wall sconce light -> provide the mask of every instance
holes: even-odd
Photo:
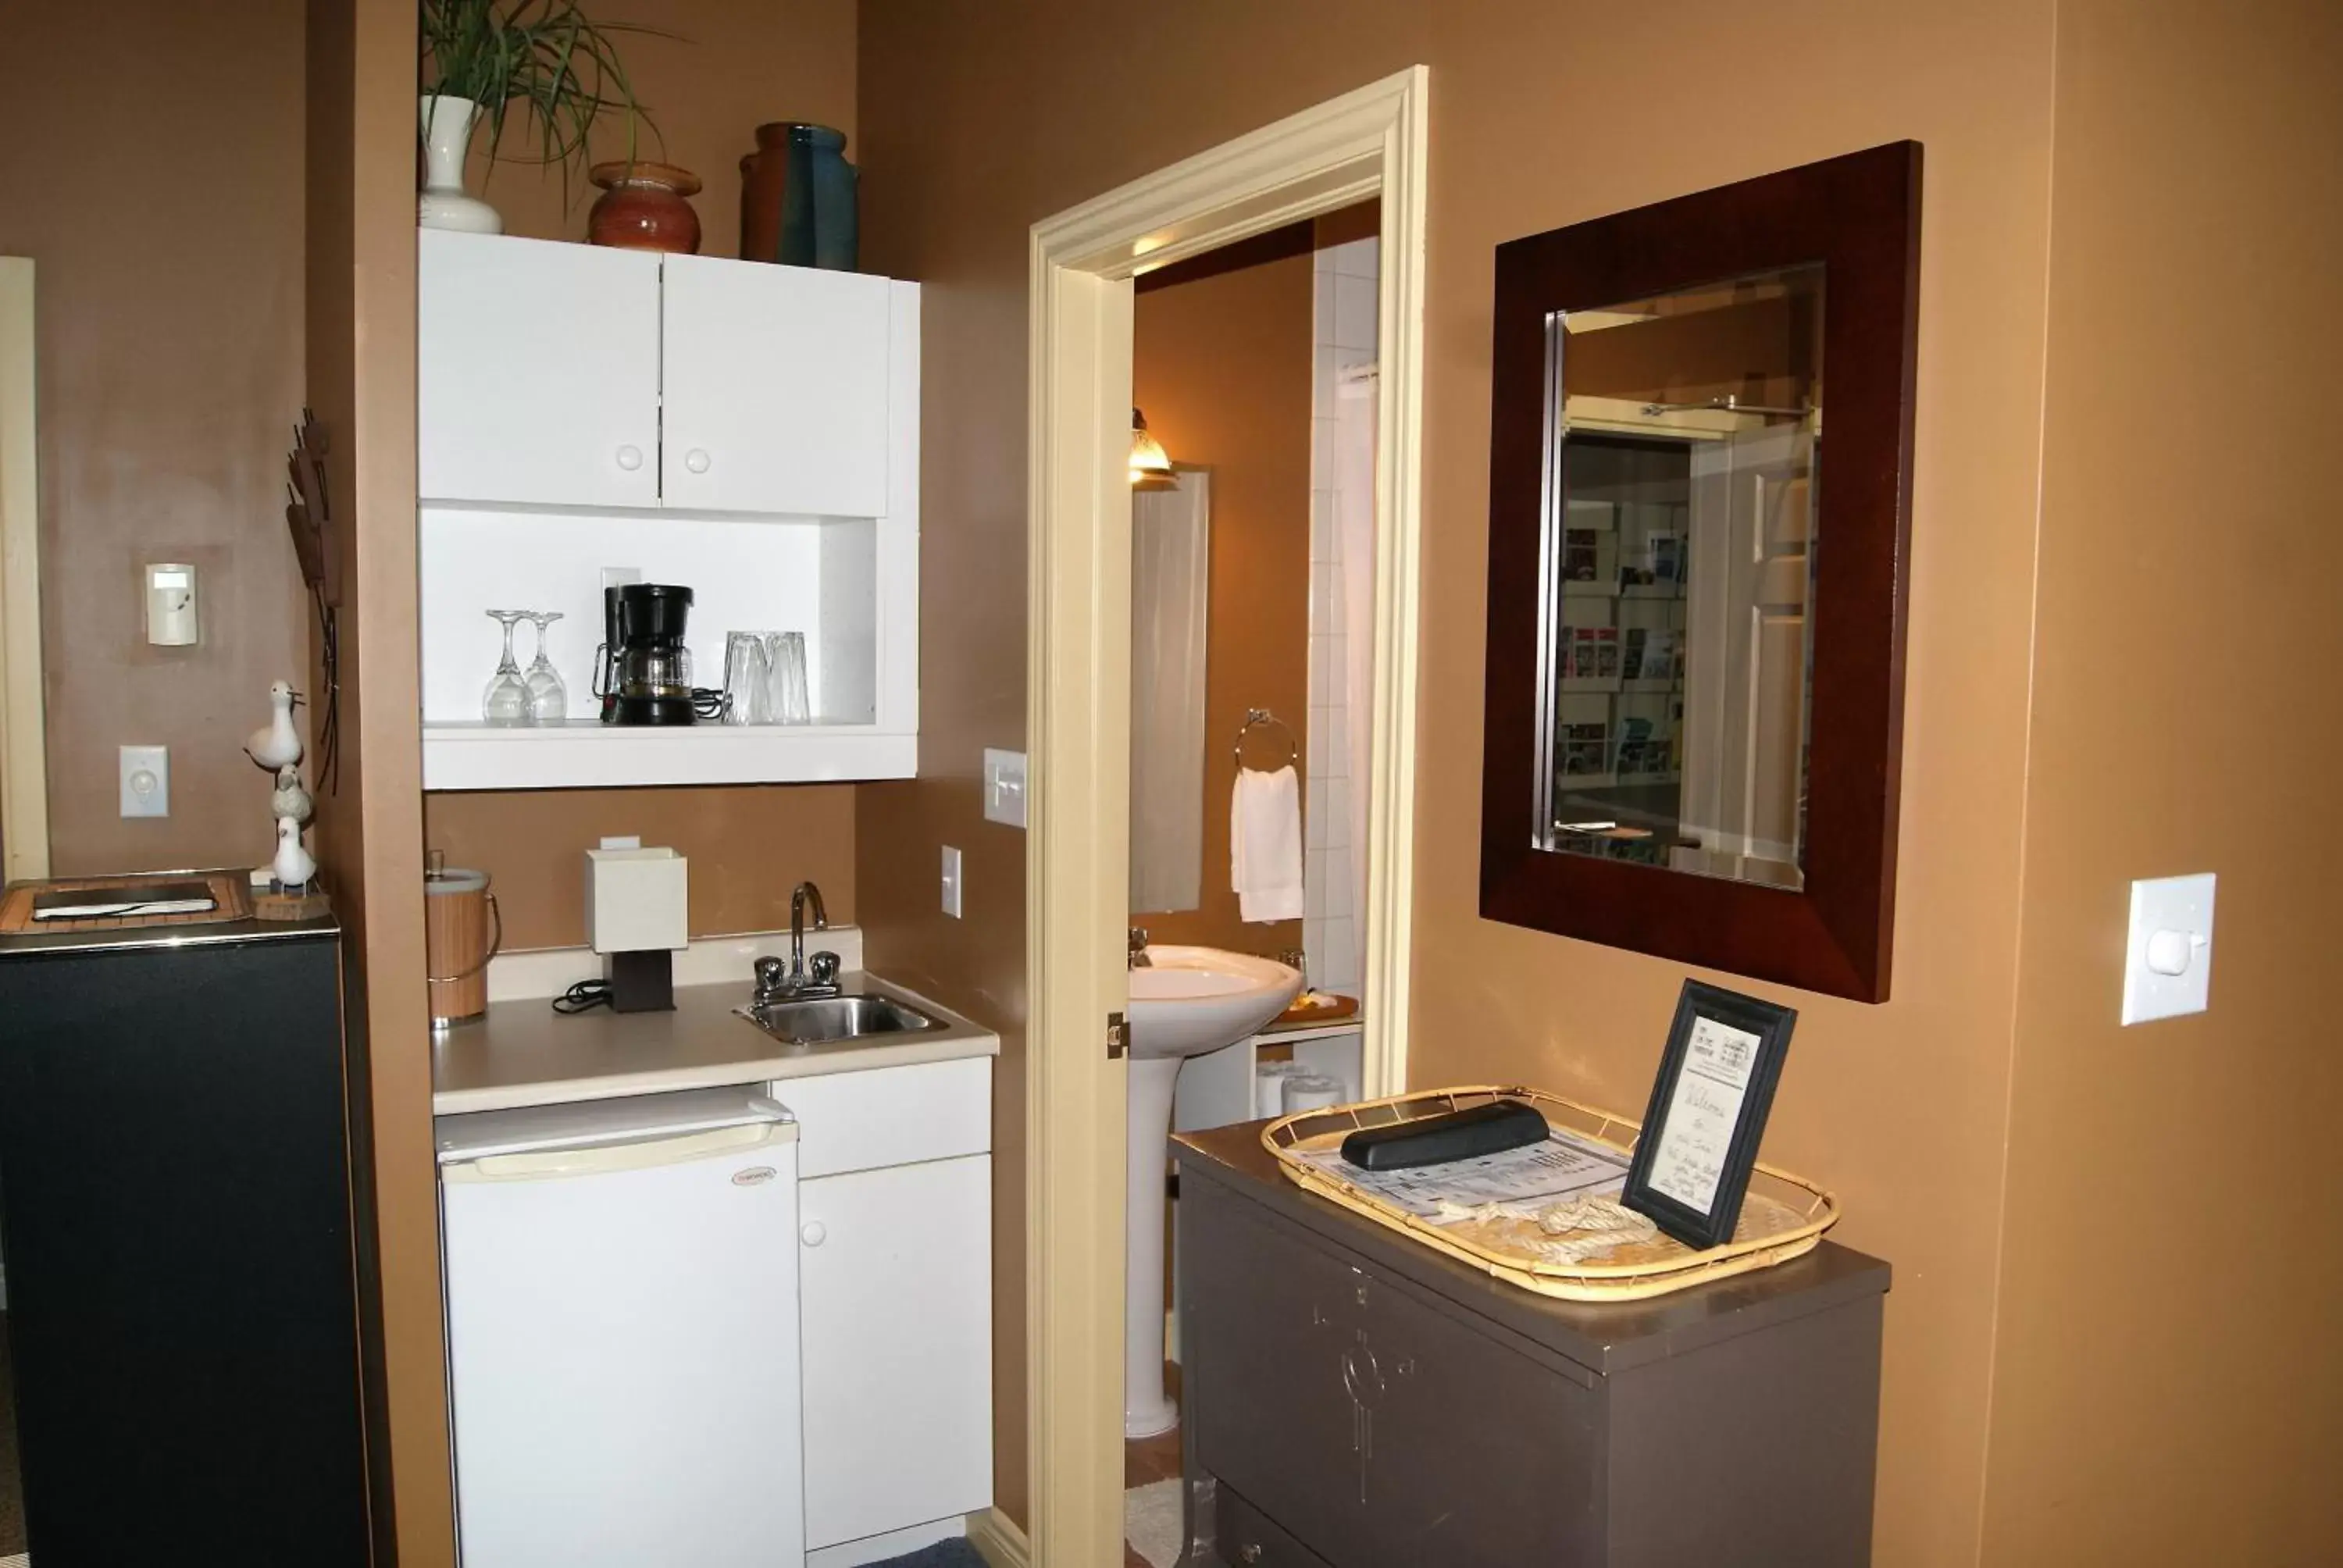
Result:
[[[1131,437],[1129,462],[1131,483],[1136,491],[1176,489],[1178,481],[1170,456],[1161,442],[1149,432],[1141,411],[1135,406],[1132,410]]]

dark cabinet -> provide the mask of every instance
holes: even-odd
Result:
[[[1591,1304],[1548,1301],[1489,1279],[1300,1191],[1278,1174],[1254,1125],[1177,1138],[1184,1448],[1193,1568],[1219,1563],[1398,1568],[1620,1564],[1664,1568],[1698,1562],[1824,1568],[1867,1562],[1885,1264],[1828,1243],[1795,1263],[1646,1302]]]
[[[0,940],[0,1222],[29,1546],[43,1568],[104,1568],[197,1559],[357,1568],[370,1558],[337,930],[328,920],[295,927],[238,924]]]

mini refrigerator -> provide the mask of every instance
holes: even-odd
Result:
[[[795,1125],[781,1106],[740,1090],[709,1090],[437,1118],[459,1550],[463,1568],[635,1568],[661,1562],[701,1568],[794,1568],[804,1557]]]

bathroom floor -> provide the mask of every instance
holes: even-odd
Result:
[[[1172,1431],[1146,1439],[1126,1441],[1124,1472],[1126,1493],[1167,1479],[1178,1479],[1182,1473],[1182,1430],[1175,1426]],[[1166,1389],[1176,1404],[1180,1398],[1180,1370],[1177,1364],[1167,1362],[1165,1371]],[[1123,1568],[1151,1568],[1146,1559],[1126,1541]]]

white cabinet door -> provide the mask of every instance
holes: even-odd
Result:
[[[990,1155],[973,1155],[805,1181],[799,1187],[807,1547],[815,1549],[982,1509],[992,1501]]]
[[[418,491],[424,500],[641,508],[659,506],[660,256],[647,252],[424,230],[418,233]]]
[[[682,256],[666,258],[664,338],[665,433],[661,495],[669,507],[820,516],[877,517],[888,515],[889,281],[879,276]]]

